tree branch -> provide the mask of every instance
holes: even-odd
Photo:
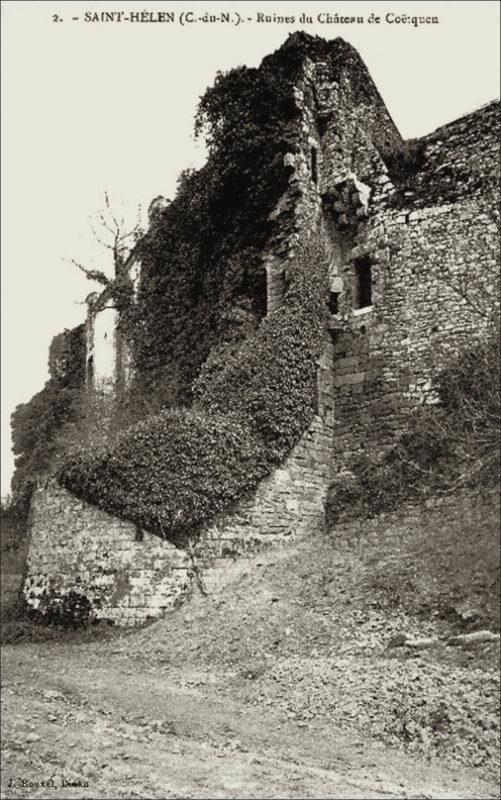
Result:
[[[112,285],[112,281],[101,271],[89,269],[77,261],[73,258],[70,259],[66,258],[64,259],[67,263],[71,263],[84,273],[89,280],[95,281],[100,283],[106,287],[110,287]]]

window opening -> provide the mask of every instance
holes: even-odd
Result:
[[[339,313],[339,292],[330,291],[329,294],[328,307],[331,314],[335,315]]]
[[[268,277],[267,272],[264,268],[260,273],[254,301],[257,312],[260,318],[266,317],[268,312]]]
[[[318,180],[318,167],[317,148],[313,147],[311,149],[311,176],[313,181],[317,186]]]
[[[91,383],[92,383],[94,375],[94,361],[93,356],[90,356],[87,361],[87,380]]]
[[[369,257],[359,258],[355,263],[357,283],[357,308],[363,308],[368,307],[372,305],[372,267],[370,259]]]

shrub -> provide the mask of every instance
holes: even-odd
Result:
[[[355,474],[347,472],[340,472],[331,482],[328,489],[326,504],[326,520],[329,525],[333,525],[345,518],[362,518],[367,516],[369,512],[369,505],[359,480]]]
[[[383,149],[381,153],[383,159],[387,167],[390,178],[399,188],[409,188],[416,175],[423,167],[425,163],[425,143],[417,139],[402,142],[387,149]]]
[[[210,417],[188,410],[168,410],[130,428],[111,446],[98,451],[85,450],[69,459],[61,476],[63,484],[89,500],[148,529],[166,536],[178,536],[212,516],[229,502],[235,500],[254,474],[260,474],[259,451],[249,429],[234,419]]]
[[[438,382],[438,394],[443,412],[441,416],[437,416],[436,435],[445,438],[453,450],[457,468],[457,482],[466,488],[476,485],[493,486],[500,480],[500,453],[499,426],[501,418],[501,374],[500,343],[498,333],[495,329],[488,338],[479,342],[453,361],[441,375]]]
[[[64,437],[65,427],[75,421],[78,415],[82,385],[84,381],[85,348],[83,324],[56,336],[53,341],[49,355],[49,379],[42,390],[33,396],[29,402],[16,407],[11,419],[13,450],[15,457],[15,470],[12,482],[13,495],[12,502],[21,529],[26,523],[33,484],[39,476],[53,468],[58,457],[64,450],[67,443]]]
[[[35,624],[50,626],[57,628],[75,630],[90,624],[92,617],[92,605],[86,596],[72,590],[62,594],[45,594],[41,596],[41,602],[39,608],[35,609],[30,607],[25,607],[25,616]]]
[[[192,408],[165,410],[131,427],[110,444],[98,449],[84,449],[69,456],[59,472],[59,480],[68,489],[106,510],[131,520],[145,528],[182,544],[186,535],[249,493],[266,474],[285,457],[311,420],[315,411],[313,402],[316,373],[315,362],[322,352],[324,331],[324,253],[311,242],[297,258],[291,272],[295,281],[279,312],[264,321],[254,334],[246,338],[232,359],[218,370],[213,367],[209,375],[202,374],[196,388],[196,400]]]

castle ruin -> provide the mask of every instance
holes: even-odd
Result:
[[[334,77],[329,61],[315,47],[304,55],[293,92],[298,149],[282,155],[288,185],[270,215],[274,226],[262,253],[264,319],[278,313],[288,288],[290,265],[301,242],[313,235],[326,254],[327,320],[323,349],[316,363],[317,377],[314,417],[284,461],[260,482],[255,490],[203,526],[190,552],[129,521],[102,510],[51,479],[40,483],[32,499],[28,568],[24,591],[27,602],[37,609],[45,598],[75,590],[89,599],[95,617],[129,625],[157,617],[188,594],[193,580],[202,580],[206,592],[222,578],[225,562],[278,541],[286,541],[323,524],[325,497],[330,481],[351,456],[373,444],[382,448],[392,443],[415,404],[432,401],[431,380],[453,355],[485,333],[474,306],[495,290],[490,277],[496,274],[498,259],[497,225],[498,103],[490,104],[412,143],[404,143],[358,54],[341,39],[328,44],[339,66]],[[102,392],[113,398],[118,386],[129,387],[136,367],[133,354],[120,331],[118,314],[105,292],[87,297],[85,392]],[[142,281],[141,258],[134,250],[125,264],[136,295]],[[289,38],[286,48],[310,38],[300,34]],[[475,296],[480,278],[483,296]]]

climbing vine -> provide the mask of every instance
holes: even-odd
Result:
[[[322,352],[325,327],[326,257],[314,235],[302,245],[289,265],[290,282],[281,308],[265,317],[265,279],[261,256],[276,224],[269,216],[288,186],[290,172],[284,164],[285,153],[298,151],[300,139],[299,112],[293,91],[304,57],[304,40],[300,38],[263,61],[259,69],[240,68],[219,76],[200,101],[195,126],[197,135],[205,134],[209,148],[208,162],[201,170],[182,173],[175,199],[153,219],[150,229],[135,248],[142,265],[141,284],[126,325],[132,334],[136,372],[130,400],[139,406],[144,397],[159,410],[123,431],[112,443],[70,454],[59,472],[59,481],[74,493],[103,508],[176,542],[250,492],[290,451],[313,418],[317,360]]]
[[[322,352],[324,325],[324,253],[311,241],[297,258],[292,268],[295,278],[281,308],[264,320],[254,333],[248,336],[233,357],[208,374],[202,371],[194,388],[195,399],[190,408],[165,409],[126,430],[111,444],[78,452],[68,457],[59,473],[59,481],[70,490],[110,512],[126,518],[173,541],[184,543],[187,534],[248,493],[286,456],[313,417],[316,374],[315,362]]]

